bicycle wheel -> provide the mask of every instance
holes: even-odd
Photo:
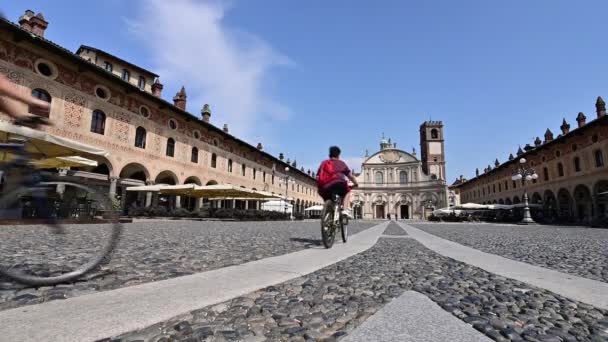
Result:
[[[112,202],[109,196],[90,187],[56,179],[65,177],[57,177],[31,186],[23,186],[12,191],[0,198],[0,217],[2,225],[0,232],[0,275],[7,277],[19,282],[36,286],[51,285],[73,281],[107,263],[120,238],[122,227],[116,214],[105,220],[99,219],[99,211],[112,211]]]
[[[340,223],[341,233],[343,243],[346,243],[348,239],[348,217],[345,216],[347,215],[341,215]]]
[[[324,204],[321,217],[321,227],[322,239],[323,243],[326,248],[331,248],[333,245],[335,237],[334,216],[334,204],[331,200],[327,200]]]

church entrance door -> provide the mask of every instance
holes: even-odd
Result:
[[[376,205],[376,219],[384,219],[385,217],[385,209],[384,211],[385,206],[383,205]]]
[[[401,205],[400,208],[400,214],[401,219],[409,219],[409,206],[407,205]]]

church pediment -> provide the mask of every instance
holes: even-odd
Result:
[[[363,164],[388,164],[407,163],[415,162],[419,161],[412,155],[404,151],[396,149],[387,149],[378,152],[368,158]]]

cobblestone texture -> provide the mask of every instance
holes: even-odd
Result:
[[[442,238],[486,252],[503,256],[515,260],[591,279],[608,282],[608,229],[603,229],[534,225],[528,226],[481,224],[411,224],[415,227]]]
[[[204,222],[182,221],[152,221],[124,225],[124,234],[110,263],[99,271],[90,274],[73,284],[65,284],[51,287],[31,288],[0,277],[0,310],[76,296],[206,271],[288,253],[320,245],[320,224],[316,221],[274,222]],[[49,255],[61,253],[54,249],[52,241],[48,243],[48,236],[32,234],[22,227],[17,230],[4,227],[0,232],[0,262],[5,266],[10,258],[26,257],[33,263],[49,260]],[[67,235],[70,240],[68,252],[62,251],[69,256],[85,255],[90,252],[94,240],[100,236],[94,225],[71,226],[70,230],[78,229],[79,233]],[[349,234],[355,234],[378,223],[356,221],[349,224]],[[65,264],[60,255],[51,262]]]
[[[411,289],[426,295],[446,310],[496,341],[608,341],[608,312],[593,307],[514,280],[495,275],[463,263],[435,254],[413,239],[381,239],[374,247],[367,251],[303,277],[258,291],[230,301],[201,309],[148,328],[111,339],[117,341],[309,341],[317,340],[334,341],[350,332],[392,299]]]
[[[383,233],[383,235],[393,235],[397,236],[402,235],[408,235],[404,229],[402,228],[397,224],[393,222],[391,223],[389,223],[389,224]]]

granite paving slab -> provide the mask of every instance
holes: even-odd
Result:
[[[520,225],[452,223],[448,224],[439,223],[411,224],[411,225],[428,233],[489,253],[500,255],[507,258],[591,279],[608,282],[608,229],[538,225],[520,226]]]

